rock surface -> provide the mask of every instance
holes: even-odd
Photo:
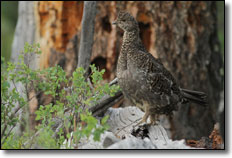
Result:
[[[99,142],[95,142],[92,136],[88,139],[84,137],[78,145],[78,149],[195,149],[186,145],[184,140],[180,140],[174,141],[169,138],[167,133],[163,126],[159,124],[158,125],[150,126],[143,124],[137,127],[134,127],[140,120],[144,114],[141,110],[136,107],[127,107],[123,108],[109,108],[106,115],[109,115],[108,123],[110,127],[110,129],[101,135],[101,139]],[[64,142],[63,148],[76,148],[70,143],[70,139],[68,142]]]

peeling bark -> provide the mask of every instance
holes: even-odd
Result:
[[[37,25],[37,37],[40,44],[42,53],[40,63],[40,68],[46,68],[53,64],[55,60],[50,60],[54,57],[51,51],[56,52],[60,56],[66,52],[67,46],[70,40],[76,35],[77,35],[81,28],[81,24],[83,9],[83,2],[69,1],[40,1],[35,3],[36,8],[35,9]],[[59,63],[59,61],[56,62]]]

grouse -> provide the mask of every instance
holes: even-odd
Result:
[[[117,26],[124,31],[123,36],[123,41],[120,53],[117,64],[117,73],[118,83],[122,91],[124,96],[128,99],[145,113],[142,119],[139,123],[145,122],[146,123],[149,116],[150,116],[150,124],[155,124],[157,119],[159,115],[163,114],[170,115],[173,111],[178,110],[178,106],[183,103],[190,101],[204,106],[207,105],[205,93],[201,92],[184,89],[180,88],[171,74],[163,65],[160,60],[152,56],[145,48],[140,39],[139,34],[139,29],[138,24],[134,17],[129,14],[130,13],[120,11],[116,20],[112,24]]]

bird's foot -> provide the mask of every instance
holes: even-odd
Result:
[[[160,121],[159,119],[159,115],[153,115],[150,117],[151,123],[150,121],[149,125],[158,125]]]
[[[144,123],[146,123],[146,122],[143,118],[142,120],[137,123],[138,124],[133,125],[133,129],[136,129],[134,128]]]
[[[147,129],[151,126],[155,126],[159,124],[159,119],[153,120],[155,119],[150,119],[152,120],[148,123],[147,124],[147,120],[143,119],[136,124],[137,125],[132,126],[133,128],[132,129],[132,133],[136,133],[138,130],[142,130]]]
[[[153,126],[160,124],[159,123],[158,119],[157,121],[152,121],[146,125]]]
[[[138,123],[133,126],[133,128],[134,128],[144,123],[146,123],[149,115],[145,114],[142,119],[142,120],[138,122]]]

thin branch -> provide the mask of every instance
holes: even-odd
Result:
[[[23,106],[20,106],[20,104],[10,116],[9,119],[10,120],[14,117],[15,117],[17,113]],[[9,121],[8,121],[4,124],[3,131],[1,133],[1,137],[3,137],[7,128]],[[42,92],[43,91],[40,91],[38,92],[33,96],[30,98],[29,98],[28,102],[32,100],[30,99],[32,99],[38,95],[38,94]]]
[[[18,94],[20,95],[20,94],[15,83],[14,79],[13,78],[12,82]],[[21,95],[21,97],[22,97],[22,96]]]
[[[11,128],[8,132],[6,136],[5,138],[4,136],[3,142],[2,140],[1,145],[3,145],[5,141],[10,134],[13,129],[15,126],[11,127]]]
[[[23,144],[24,147],[29,143],[36,137],[38,136],[43,129],[41,129],[35,133],[30,139]]]
[[[23,107],[21,107],[20,106],[16,108],[14,112],[13,112],[9,118],[10,121],[14,116],[15,118],[16,113]],[[4,125],[3,130],[1,134],[1,137],[3,137],[7,128],[9,121],[7,121]],[[14,125],[13,127],[15,127]]]
[[[118,78],[116,78],[110,82],[109,85],[111,86],[118,83]]]

